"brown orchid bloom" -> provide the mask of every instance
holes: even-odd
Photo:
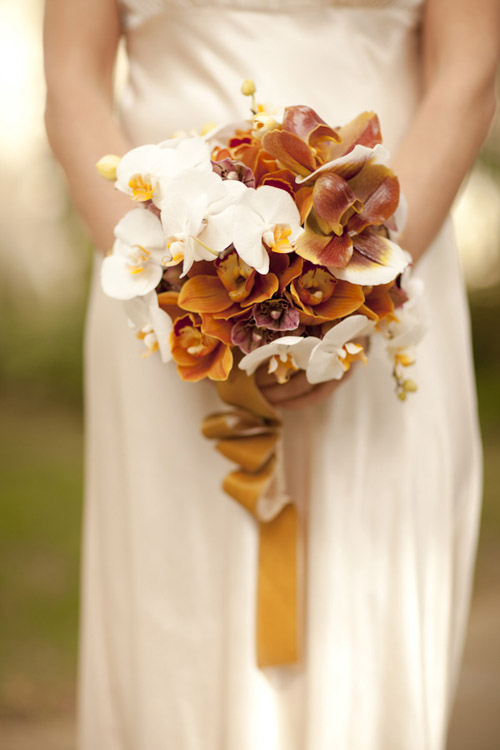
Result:
[[[275,273],[259,274],[239,257],[234,249],[219,258],[211,264],[212,274],[198,274],[193,276],[186,281],[179,295],[178,304],[183,309],[192,312],[210,314],[218,318],[227,319],[239,314],[255,304],[271,298],[279,287],[278,279]]]
[[[299,321],[305,325],[319,325],[337,319],[343,318],[359,310],[366,299],[361,286],[336,279],[326,268],[305,261],[299,274],[290,283],[289,297],[299,312]]]
[[[281,168],[288,169],[299,175],[306,177],[327,161],[331,143],[339,143],[340,135],[326,123],[309,107],[300,105],[286,108],[282,125],[266,133],[262,139],[262,147],[276,159]]]
[[[198,315],[188,314],[176,319],[170,338],[170,344],[173,358],[176,363],[179,374],[184,381],[196,382],[206,377],[212,380],[221,381],[227,379],[233,363],[233,357],[230,344],[228,341],[203,331],[202,320]]]
[[[377,116],[370,112],[363,113],[343,128],[333,132],[311,109],[304,107],[293,107],[286,110],[282,129],[272,130],[263,137],[263,146],[275,157],[282,168],[296,171],[299,185],[294,197],[306,230],[297,242],[296,252],[309,261],[326,266],[336,273],[350,267],[346,280],[363,283],[382,283],[395,276],[406,264],[405,256],[384,234],[370,228],[384,225],[397,208],[399,201],[399,182],[385,162],[388,154],[381,145],[380,127]]]

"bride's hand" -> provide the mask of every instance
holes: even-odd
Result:
[[[308,382],[304,371],[297,371],[286,384],[278,384],[274,375],[267,373],[267,364],[263,364],[256,372],[256,382],[266,399],[274,406],[285,409],[297,409],[318,404],[331,395],[339,386],[342,381],[338,380],[332,380],[314,385]],[[350,371],[343,376],[342,380],[349,376]]]
[[[264,363],[257,370],[255,374],[256,382],[266,399],[275,407],[287,409],[296,409],[319,404],[331,395],[351,374],[355,362],[340,380],[332,380],[314,385],[308,382],[305,372],[301,370],[294,373],[288,382],[281,384],[277,383],[275,375],[267,371],[268,364]],[[368,337],[362,337],[354,341],[368,353],[370,343]]]

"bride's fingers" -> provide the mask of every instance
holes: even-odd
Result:
[[[322,401],[334,392],[333,391],[338,387],[340,380],[332,380],[327,382],[321,383],[315,386],[307,393],[298,397],[283,401],[279,404],[280,408],[290,410],[303,408],[308,406],[312,406]]]
[[[275,380],[273,385],[261,388],[263,394],[272,404],[279,405],[284,402],[303,396],[310,392],[314,387],[308,382],[304,371],[300,371],[290,379],[287,383],[281,384],[277,384]]]
[[[268,373],[267,368],[267,363],[257,369],[255,374],[255,378],[257,385],[261,388],[272,386],[277,384],[276,377],[274,373]]]

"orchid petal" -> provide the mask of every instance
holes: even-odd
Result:
[[[337,174],[331,172],[320,174],[314,184],[313,191],[313,203],[315,212],[318,218],[325,222],[332,231],[338,235],[342,234],[345,222],[343,220],[350,208],[359,213],[364,206],[348,182]]]
[[[165,240],[160,220],[152,212],[140,207],[138,207],[126,213],[123,218],[119,221],[114,230],[114,234],[117,239],[129,246],[141,246],[150,250],[153,249],[163,251],[165,244]]]
[[[339,134],[332,128],[310,107],[303,105],[298,105],[285,108],[283,123],[283,129],[292,132],[313,146],[318,139],[328,139],[338,143],[341,140]]]
[[[295,252],[303,258],[317,265],[323,265],[329,267],[341,268],[347,266],[352,256],[353,248],[353,242],[351,237],[345,233],[339,237],[335,235],[320,235],[307,229],[298,239],[295,246]],[[339,278],[338,274],[334,274]]]
[[[358,234],[369,225],[380,225],[386,222],[394,213],[398,207],[400,196],[399,183],[398,179],[388,167],[382,164],[372,164],[368,162],[358,175],[350,182],[350,186],[362,203],[362,209],[357,216],[353,216],[349,223],[349,231]]]
[[[275,129],[265,134],[262,140],[263,148],[276,159],[281,167],[286,169],[290,169],[299,175],[306,176],[315,169],[316,164],[310,148],[300,137],[288,131]]]
[[[298,367],[302,369],[305,369],[309,360],[311,350],[317,345],[320,340],[312,336],[306,338],[297,336],[285,336],[277,339],[256,349],[243,357],[239,363],[239,368],[246,371],[251,376],[260,365],[271,357],[277,355],[285,362],[289,352],[292,355]]]
[[[347,180],[353,179],[363,168],[367,162],[375,164],[387,164],[390,157],[388,150],[383,145],[379,144],[372,148],[359,144],[349,152],[327,162],[310,174],[306,176],[301,176],[297,177],[296,182],[300,184],[315,180],[320,174],[332,172],[342,177]]]
[[[330,269],[337,278],[364,285],[384,284],[392,280],[407,267],[410,261],[410,257],[400,246],[383,236],[372,232],[366,231],[354,238],[354,252],[349,264],[344,269],[336,268]]]
[[[330,150],[330,159],[337,158],[351,151],[358,145],[366,146],[371,149],[381,143],[382,139],[379,118],[374,112],[368,111],[360,114],[348,123],[337,130],[340,137],[340,143],[331,145]]]
[[[131,273],[127,259],[118,255],[111,255],[104,258],[101,270],[101,284],[105,294],[116,299],[127,300],[135,297],[144,295],[153,290],[160,283],[163,271],[160,265],[147,264],[139,273]]]
[[[373,324],[364,315],[354,315],[345,319],[330,329],[312,351],[306,372],[307,380],[314,384],[334,379],[340,379],[345,371],[341,361],[345,356],[343,349],[346,343],[351,342],[353,338],[360,337],[367,335],[373,330]]]
[[[179,294],[178,305],[187,311],[199,313],[209,313],[220,312],[230,307],[232,302],[224,286],[218,276],[212,276],[196,275],[186,281],[183,286]]]

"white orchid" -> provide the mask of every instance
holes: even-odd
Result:
[[[239,368],[246,371],[248,375],[252,375],[263,362],[269,361],[268,372],[276,372],[278,380],[285,381],[286,377],[280,379],[280,372],[285,364],[286,369],[294,371],[300,369],[306,370],[312,349],[321,341],[317,337],[310,336],[306,338],[299,336],[283,336],[254,350],[242,358],[239,364]]]
[[[396,311],[397,320],[391,320],[387,325],[384,332],[388,340],[386,347],[388,354],[394,358],[396,365],[408,366],[416,362],[416,346],[422,339],[428,327],[427,314],[423,295],[424,287],[422,280],[413,278],[408,273],[403,275],[402,282],[402,287],[408,296],[408,300],[400,307]]]
[[[268,372],[276,372],[278,382],[285,382],[290,372],[300,369],[305,370],[308,382],[314,384],[342,377],[354,359],[365,359],[362,346],[352,340],[368,335],[374,330],[374,324],[363,315],[353,315],[343,320],[328,331],[322,339],[312,336],[303,337],[297,336],[284,336],[256,349],[242,358],[238,366],[251,376],[263,362],[269,361]]]
[[[390,154],[386,147],[381,144],[377,144],[373,147],[368,147],[357,143],[349,152],[326,163],[311,173],[304,176],[299,176],[295,179],[298,184],[309,182],[314,179],[320,174],[332,172],[346,178],[352,173],[354,169],[360,170],[365,164],[389,166],[390,160]]]
[[[111,297],[124,300],[145,295],[154,290],[160,281],[163,273],[162,262],[166,252],[164,234],[160,220],[152,212],[140,207],[127,213],[115,227],[115,241],[112,253],[104,259],[101,271],[101,281],[104,292]]]
[[[371,334],[375,325],[363,315],[353,315],[343,320],[338,324],[332,327],[312,350],[306,369],[306,376],[308,381],[315,384],[335,379],[340,379],[349,368],[351,360],[359,358],[363,359],[363,347],[352,340]]]
[[[194,168],[207,172],[211,172],[210,150],[206,140],[200,137],[173,138],[156,145],[146,145],[135,148],[128,152],[119,163],[116,170],[116,188],[138,201],[154,200],[155,205],[159,205],[165,186],[183,170]]]
[[[215,173],[191,169],[182,171],[166,188],[164,198],[161,204],[161,218],[168,248],[170,264],[175,264],[183,260],[183,276],[187,273],[194,261],[205,260],[213,260],[232,243],[233,233],[233,212],[235,206],[247,189],[243,183],[235,180],[223,180]]]
[[[142,356],[147,357],[158,350],[164,363],[169,362],[172,358],[169,342],[169,338],[173,328],[173,323],[171,317],[159,307],[157,294],[152,291],[146,295],[129,300],[125,304],[126,312],[129,319],[129,325],[136,333],[137,338],[143,341],[146,348]]]
[[[187,137],[174,137],[164,141],[159,144],[159,148],[175,153],[175,156],[170,155],[171,176],[175,177],[181,170],[195,168],[207,172],[211,172],[211,154],[210,147],[205,137],[191,134]]]
[[[233,243],[240,257],[250,266],[254,268],[261,274],[266,274],[269,270],[269,257],[264,243],[273,250],[277,252],[289,252],[292,248],[293,244],[302,232],[299,212],[293,199],[285,190],[271,186],[264,185],[256,189],[248,188],[234,212],[234,230]]]

